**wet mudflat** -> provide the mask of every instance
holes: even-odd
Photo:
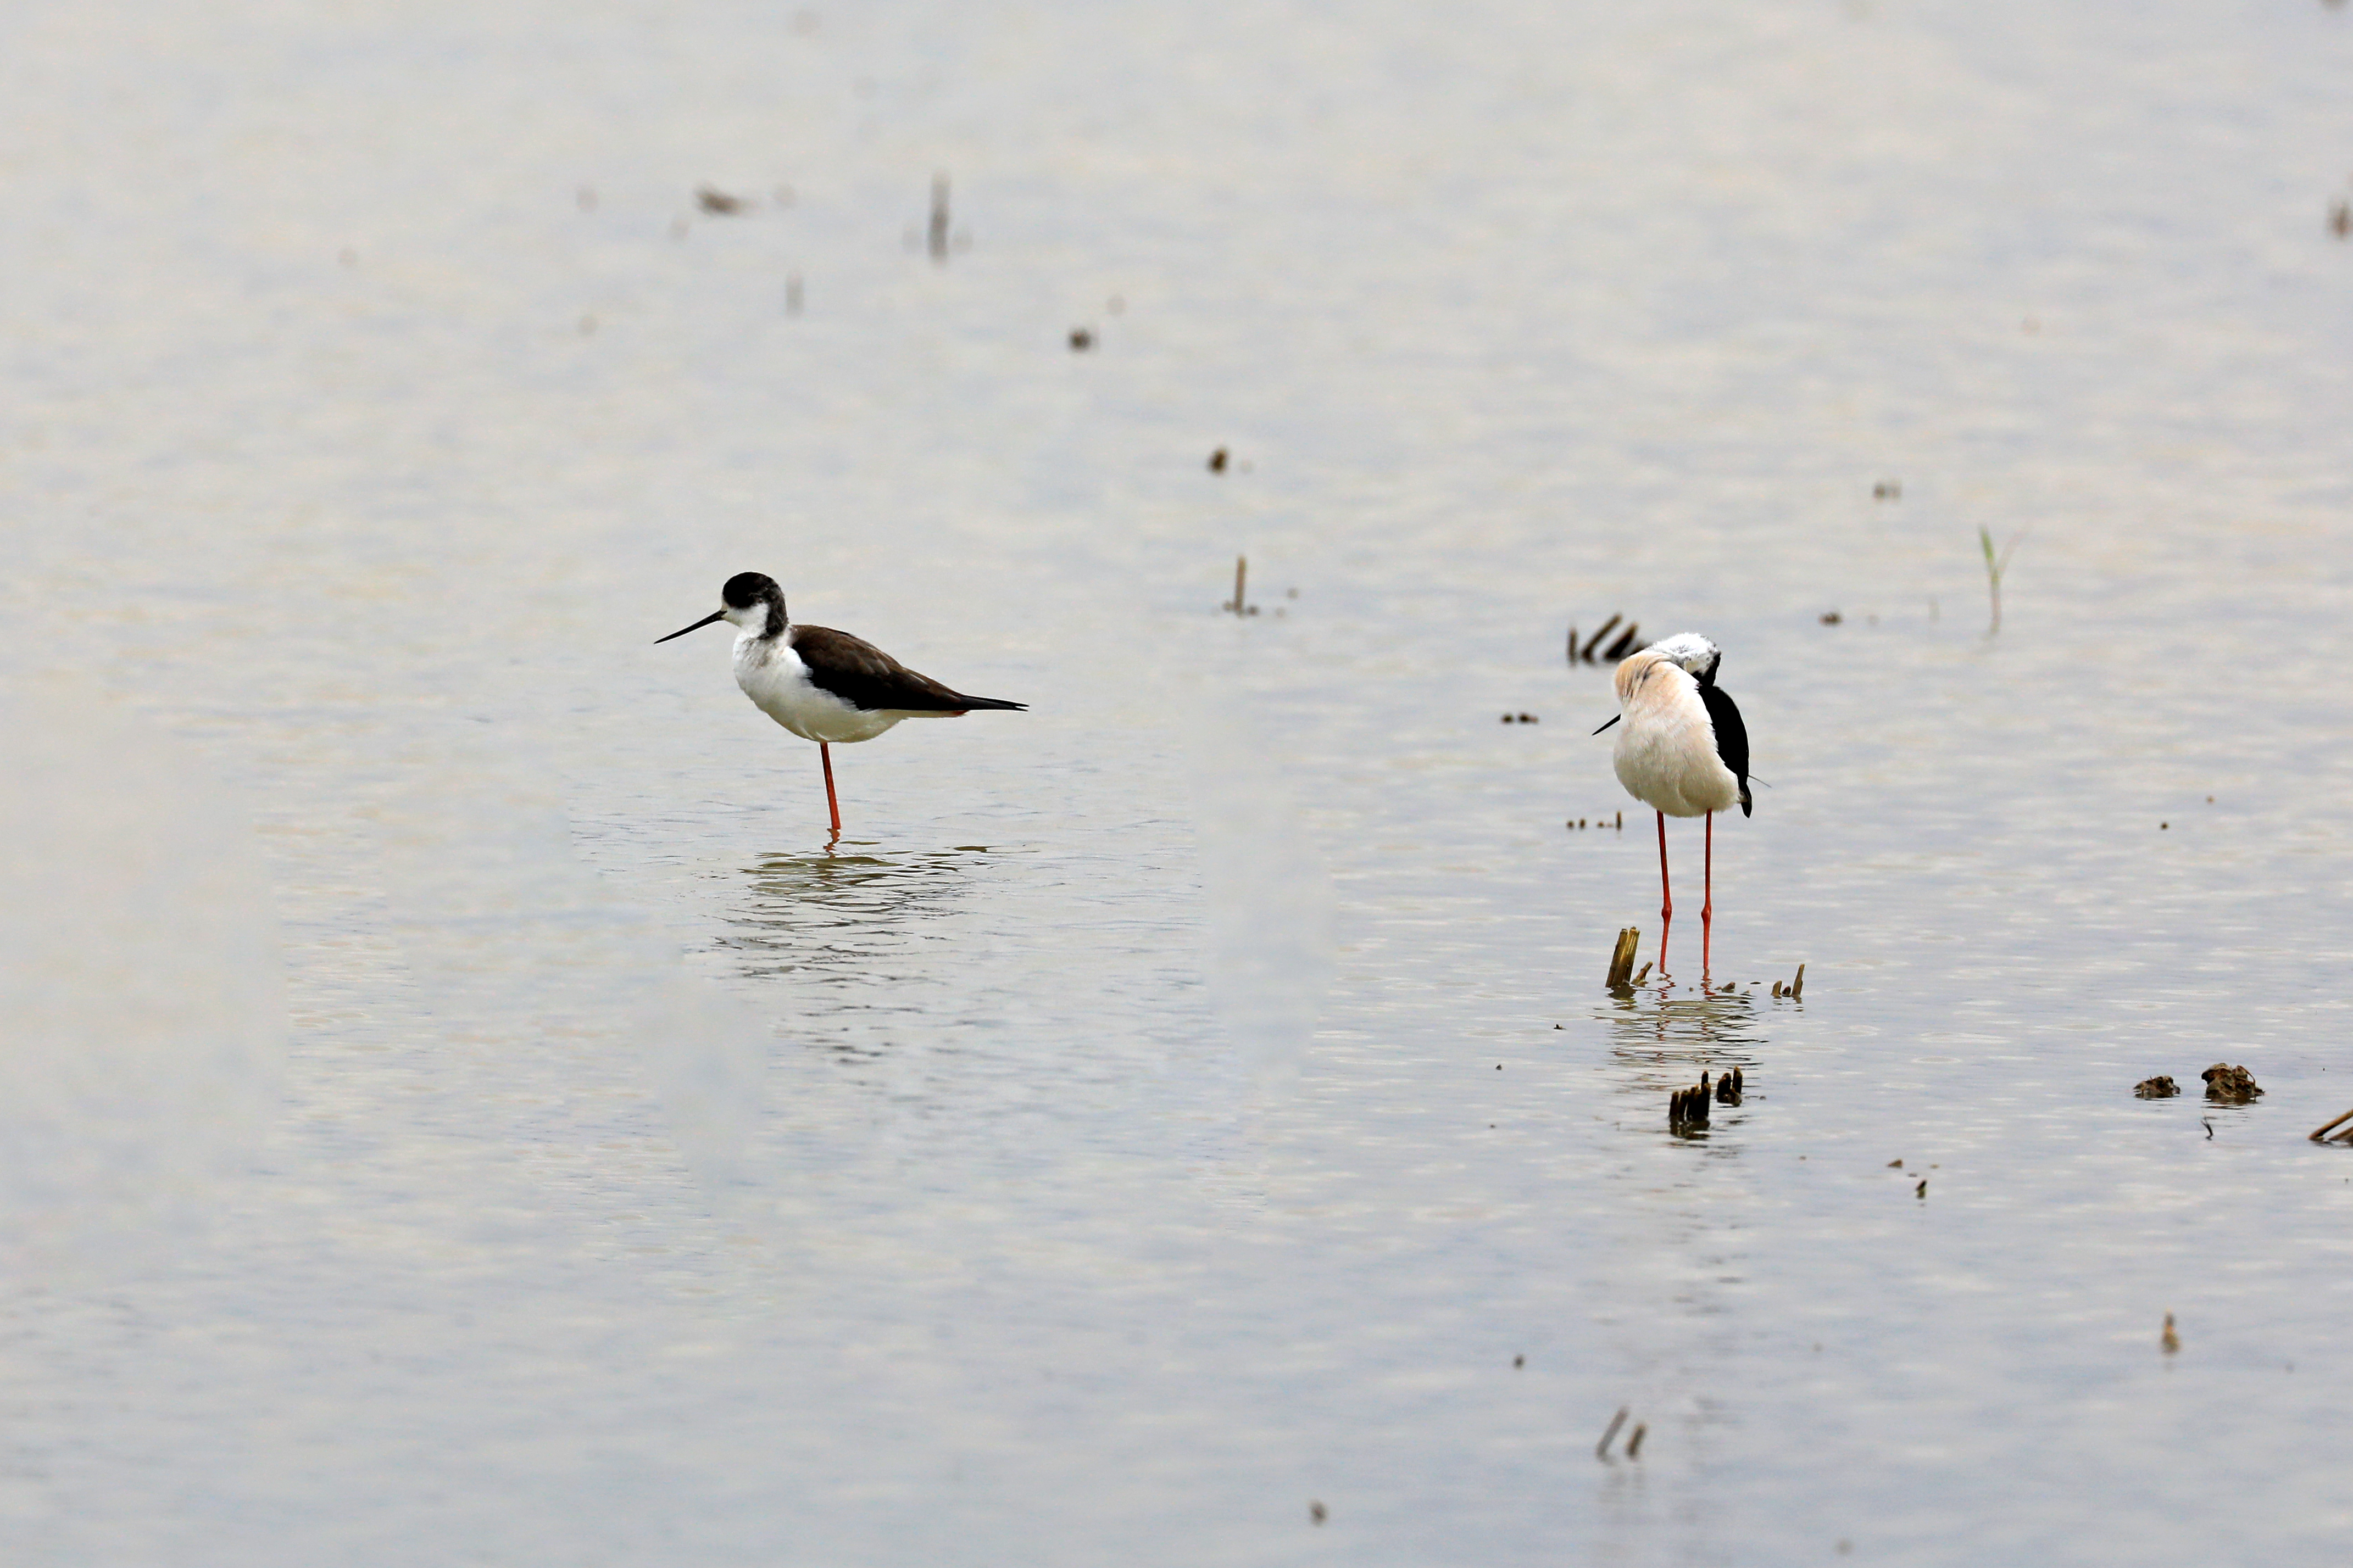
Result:
[[[10,1165],[0,1532],[20,1562],[1631,1562],[2293,1560],[2345,1538],[2353,1154],[2303,1135],[2353,1103],[2347,776],[2348,248],[2325,220],[2348,179],[2347,16],[2334,10],[1514,7],[1176,14],[630,12],[489,4],[354,21],[252,10],[21,13],[0,58],[20,120],[0,443],[9,688],[65,761],[10,774],[23,823],[81,802],[112,841],[169,843],[188,869],[74,880],[18,855],[15,951],[114,955],[55,1017],[87,1074],[15,1053],[8,1102],[51,1131],[143,1130],[147,1184]],[[1672,981],[1603,990],[1614,933],[1657,935],[1656,839],[1609,777],[1608,669],[1563,660],[1564,631],[1614,615],[1717,640],[1767,788],[1716,838],[1715,994],[1697,992],[1699,833],[1678,823]],[[817,760],[734,690],[718,636],[653,648],[744,569],[946,682],[1031,703],[836,750],[847,837],[829,849]],[[201,916],[245,983],[150,1004],[136,960]],[[1669,1094],[1736,1068],[1742,1100],[1673,1131]],[[1978,529],[2018,544],[1993,637]],[[2216,1105],[2199,1072],[2244,1063],[2266,1093]]]

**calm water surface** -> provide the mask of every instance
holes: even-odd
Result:
[[[584,7],[484,1],[387,9],[21,5],[0,24],[10,138],[0,456],[7,686],[48,749],[11,755],[11,998],[0,1535],[16,1563],[1883,1563],[2319,1561],[2353,1537],[2353,1157],[2302,1136],[2353,1101],[2353,850],[2346,835],[2353,252],[2324,221],[2353,174],[2348,17],[2319,5],[1299,7]],[[1607,670],[1563,666],[1563,633],[1617,614],[1716,638],[1769,787],[1718,836],[1715,996],[1696,992],[1699,834],[1677,824],[1676,985],[1611,998],[1599,979],[1620,925],[1657,941],[1655,839],[1609,774]],[[652,647],[750,569],[776,574],[800,617],[858,631],[952,685],[1030,702],[837,754],[848,837],[829,852],[817,760],[741,700],[718,631]],[[1669,1132],[1668,1091],[1736,1065],[1749,1091],[1701,1137]],[[2242,1061],[2269,1092],[2244,1109],[2131,1094]],[[1991,637],[1977,530],[2019,544]],[[923,254],[930,178],[952,177],[951,255]],[[1620,1405],[1647,1428],[1638,1459],[1593,1447]],[[1219,615],[1243,551],[1259,616]]]

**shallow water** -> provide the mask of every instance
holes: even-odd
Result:
[[[4,1189],[19,1277],[0,1302],[8,1405],[0,1521],[10,1562],[1662,1562],[2304,1561],[2346,1540],[2353,1157],[2302,1135],[2353,1101],[2353,858],[2345,836],[2348,328],[2347,15],[2315,5],[1298,8],[584,9],[492,1],[329,16],[287,7],[20,7],[0,23],[11,209],[0,441],[10,685],[62,710],[50,755],[155,843],[213,844],[167,895],[43,872],[57,799],[12,753],[11,903],[134,942],[208,921],[244,1048],[179,1058],[184,1027],[91,1003],[73,1081],[111,1086],[82,1151],[152,1150],[63,1184],[13,1094]],[[1716,638],[1768,785],[1716,847],[1715,997],[1696,994],[1696,825],[1674,826],[1676,990],[1600,988],[1618,928],[1657,941],[1656,841],[1609,776],[1607,670],[1562,667],[1563,633],[1617,614]],[[743,569],[958,688],[1029,701],[838,752],[848,837],[828,855],[816,760],[741,700],[717,630],[654,648]],[[1748,1093],[1696,1137],[1667,1128],[1670,1089],[1738,1065]],[[2269,1092],[2241,1109],[2130,1090],[2243,1061]],[[253,822],[276,912],[240,894],[223,795]],[[955,242],[944,264],[922,250],[930,177],[949,173]],[[2019,544],[1991,637],[1977,529]],[[1620,1405],[1647,1428],[1639,1458],[1593,1447]],[[12,1029],[12,1086],[66,1081]],[[1257,616],[1219,615],[1243,551]],[[269,1127],[199,1112],[277,1093]],[[703,182],[753,199],[727,218],[694,206]]]

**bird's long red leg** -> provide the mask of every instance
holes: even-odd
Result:
[[[820,741],[820,755],[827,790],[832,833],[837,838],[841,831],[841,822],[829,756],[829,745]]]
[[[1703,939],[1703,987],[1709,978],[1712,928],[1712,832],[1713,812],[1708,812],[1705,818],[1705,845],[1704,867]]]
[[[1671,927],[1672,910],[1671,886],[1668,870],[1665,827],[1663,811],[1657,814],[1662,892],[1662,931],[1658,971],[1662,979],[1667,973],[1666,958],[1668,937]]]

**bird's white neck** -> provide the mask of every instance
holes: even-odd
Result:
[[[765,600],[742,608],[729,606],[724,609],[724,618],[738,628],[737,647],[740,653],[747,641],[758,640],[767,637],[773,621],[777,635],[781,636],[790,624],[781,605],[773,606]]]

